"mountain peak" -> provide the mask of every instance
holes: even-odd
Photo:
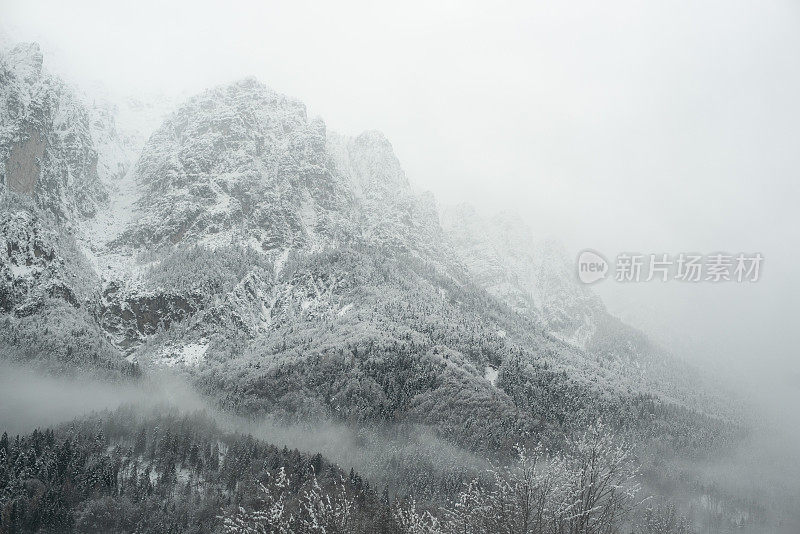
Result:
[[[342,144],[338,151],[335,147],[333,151],[338,158],[338,164],[349,176],[358,194],[363,197],[377,199],[392,200],[399,195],[407,195],[411,193],[410,185],[390,142],[383,133],[377,130],[367,130],[352,139],[338,136],[332,139],[333,144]]]
[[[394,152],[392,146],[389,140],[380,130],[370,129],[371,130],[366,130],[361,133],[355,138],[356,142],[382,149],[390,152]]]
[[[136,178],[145,188],[143,200],[139,203],[142,219],[130,235],[137,242],[178,242],[186,238],[229,242],[232,235],[244,232],[263,250],[281,250],[297,246],[317,248],[330,241],[330,230],[337,226],[325,220],[335,212],[345,212],[350,199],[341,178],[332,171],[326,151],[326,127],[320,119],[308,120],[304,103],[276,92],[252,77],[211,89],[193,97],[166,118],[145,145],[135,169]]]
[[[24,43],[11,49],[0,57],[0,181],[2,194],[15,194],[33,198],[36,205],[62,221],[70,221],[78,217],[91,216],[108,197],[98,177],[97,161],[98,157],[92,137],[89,111],[68,85],[42,68],[42,53],[37,43]]]
[[[29,83],[32,83],[41,76],[43,64],[43,55],[38,43],[34,42],[16,44],[6,55],[7,60],[17,72],[17,75]]]

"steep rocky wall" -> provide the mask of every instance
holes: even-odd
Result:
[[[45,145],[45,140],[37,131],[27,132],[26,138],[11,144],[9,156],[5,164],[7,187],[11,190],[23,194],[32,195],[39,180],[41,171],[41,162],[44,155]]]
[[[0,183],[4,184],[1,193],[11,192],[32,197],[37,207],[55,216],[59,223],[73,224],[76,219],[92,216],[107,199],[107,194],[98,174],[98,153],[91,130],[90,111],[67,84],[42,68],[42,56],[37,44],[24,44],[0,55]]]

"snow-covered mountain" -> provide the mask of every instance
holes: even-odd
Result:
[[[674,423],[712,412],[688,370],[608,315],[598,297],[574,282],[573,271],[556,244],[537,241],[521,223],[507,216],[484,220],[465,206],[440,214],[432,196],[414,194],[388,140],[381,133],[368,131],[352,138],[332,133],[320,119],[308,119],[304,105],[250,78],[208,90],[177,106],[145,140],[140,128],[126,125],[118,107],[85,99],[44,70],[37,46],[15,47],[0,59],[0,159],[2,182],[0,320],[5,321],[0,347],[8,358],[136,372],[166,366],[179,369],[222,405],[249,412],[264,411],[362,421],[397,421],[431,425],[450,438],[473,447],[495,447],[551,427],[579,425],[599,415],[628,426],[632,414],[646,426],[655,412]],[[694,426],[680,423],[675,439]]]

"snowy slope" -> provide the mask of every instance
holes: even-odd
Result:
[[[481,286],[519,312],[537,318],[553,334],[584,349],[596,332],[598,316],[606,313],[602,301],[586,287],[580,284],[574,275],[573,268],[559,244],[550,240],[538,239],[519,217],[505,214],[484,218],[472,206],[461,205],[444,209],[442,217],[444,227],[449,240],[471,275]]]

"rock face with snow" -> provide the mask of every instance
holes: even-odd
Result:
[[[3,195],[13,194],[34,199],[37,206],[63,222],[92,216],[107,197],[98,172],[98,153],[92,138],[90,114],[70,88],[58,78],[49,74],[43,69],[41,52],[37,44],[19,45],[0,57],[0,181]]]
[[[45,297],[59,295],[72,304],[77,306],[77,297],[62,275],[65,259],[59,255],[54,245],[56,236],[49,230],[30,212],[22,210],[9,211],[0,217],[0,249],[4,254],[3,261],[0,265],[0,309],[23,316],[32,314],[39,309]]]
[[[121,176],[123,169],[110,164],[109,148],[117,144],[112,116],[99,116],[68,84],[44,69],[42,53],[37,44],[22,44],[0,54],[0,313],[3,324],[0,336],[0,352],[6,359],[35,361],[67,373],[88,367],[99,373],[127,372],[131,368],[96,319],[99,278],[75,238],[109,202],[106,184]]]
[[[132,242],[152,245],[197,242],[229,244],[233,241],[251,242],[266,252],[297,247],[320,249],[353,234],[347,215],[353,200],[341,177],[335,173],[325,151],[325,127],[321,121],[308,121],[304,104],[271,91],[251,78],[228,86],[208,91],[192,99],[173,113],[149,139],[136,165],[135,176],[144,191],[138,206],[139,219],[125,235]]]
[[[90,268],[79,277],[78,272],[86,267],[69,235],[87,218],[93,216],[108,198],[97,168],[98,154],[91,132],[90,112],[67,85],[44,70],[41,52],[37,44],[22,44],[0,55],[0,212],[0,300],[2,309],[20,316],[27,316],[42,308],[47,299],[62,299],[75,308],[86,304],[93,275]]]
[[[235,325],[254,333],[273,320],[264,313],[277,307],[264,303],[277,299],[271,278],[289,258],[344,248],[369,247],[388,255],[409,254],[429,262],[440,270],[461,270],[444,241],[433,198],[413,193],[388,140],[376,131],[350,138],[328,132],[322,120],[308,120],[304,104],[277,93],[251,78],[196,95],[171,113],[148,139],[129,175],[117,183],[110,204],[85,226],[83,243],[101,278],[106,280],[101,309],[104,324],[126,350],[174,319],[184,318],[203,308],[201,316],[215,324]],[[250,272],[227,295],[219,295],[212,312],[197,304],[198,294],[177,296],[171,290],[148,287],[152,269],[160,269],[162,258],[191,246],[212,250],[230,246],[256,251],[262,261],[270,261],[269,274]],[[141,262],[134,258],[149,257],[153,259]]]
[[[134,177],[142,190],[136,212],[137,221],[126,230],[119,243],[137,247],[196,243],[215,244],[247,243],[275,258],[288,250],[321,251],[344,245],[367,245],[431,256],[441,253],[441,231],[432,199],[414,195],[388,140],[377,132],[366,132],[352,139],[328,132],[322,120],[308,120],[304,104],[273,91],[251,78],[197,95],[170,115],[145,144],[134,170]]]
[[[332,133],[328,137],[327,146],[339,172],[343,173],[360,205],[359,225],[363,230],[363,239],[371,245],[395,251],[409,252],[441,265],[452,264],[455,260],[450,249],[445,246],[435,201],[429,193],[414,194],[390,143],[381,132],[368,131],[351,138]]]

